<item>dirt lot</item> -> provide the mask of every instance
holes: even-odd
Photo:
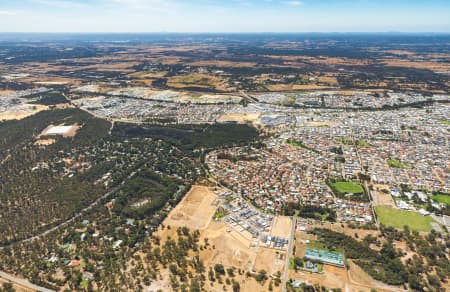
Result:
[[[59,134],[53,134],[56,136],[62,136],[66,138],[69,137],[74,137],[79,129],[81,128],[81,126],[77,124],[73,124],[70,129],[66,132]],[[44,129],[38,137],[39,138],[42,136],[46,136],[51,129],[55,127],[55,125],[50,125],[45,129]],[[60,126],[64,126],[63,123],[62,125],[58,125]]]
[[[286,253],[282,251],[277,252],[272,249],[260,248],[257,253],[256,258],[255,264],[253,269],[256,271],[265,270],[270,275],[275,275],[278,271],[283,272],[284,270]]]
[[[225,114],[220,117],[218,121],[221,122],[232,121],[240,123],[255,122],[259,121],[260,113],[246,113],[244,114]]]
[[[346,272],[344,268],[336,268],[328,265],[324,265],[324,273],[320,274],[307,272],[308,271],[304,271],[298,270],[300,271],[290,270],[289,273],[289,277],[293,279],[306,281],[307,283],[312,285],[317,284],[330,288],[337,288],[344,289],[347,285],[347,279]]]
[[[187,226],[192,231],[196,229],[200,230],[199,242],[203,243],[207,238],[210,248],[200,250],[199,255],[207,270],[214,268],[215,264],[222,264],[226,267],[233,267],[242,271],[240,275],[237,271],[234,279],[240,283],[241,291],[268,291],[269,280],[263,285],[257,283],[255,279],[246,277],[246,271],[256,271],[264,270],[270,275],[283,271],[285,262],[285,252],[256,246],[256,242],[247,231],[240,232],[225,223],[211,220],[216,208],[213,204],[217,197],[210,188],[203,186],[194,186],[180,203],[169,214],[163,225],[172,227],[157,230],[157,234],[163,243],[168,238],[177,238],[176,227]],[[166,269],[161,268],[162,277],[157,281],[152,283],[151,292],[161,288],[165,291],[171,291],[169,278],[170,272]],[[217,282],[208,282],[205,287],[207,291],[232,291],[231,287]],[[282,217],[277,224],[277,231],[283,233],[286,229],[286,218]],[[274,291],[281,291],[281,287],[274,287]],[[145,251],[138,253],[145,258]]]
[[[208,228],[202,232],[200,242],[202,242],[206,237],[210,243],[215,247],[215,249],[204,252],[201,256],[207,265],[222,264],[228,266],[234,266],[240,268],[247,269],[252,262],[252,259],[255,255],[255,251],[251,250],[249,241],[239,233],[235,231],[227,232],[228,228],[223,222],[212,222]]]
[[[0,112],[0,121],[5,120],[18,120],[23,119],[44,110],[47,110],[48,108],[47,106],[39,105],[24,105],[19,108],[15,109],[11,111]]]
[[[290,234],[291,226],[291,222],[292,224],[291,218],[283,216],[278,216],[276,217],[275,217],[271,231],[271,236],[283,237],[284,238],[289,238]]]
[[[176,226],[182,227],[183,225],[193,229],[205,229],[209,224],[217,208],[213,203],[217,199],[217,195],[208,188],[203,186],[193,186],[183,199],[172,211],[164,222],[165,225]]]
[[[374,191],[371,192],[372,195],[374,200],[374,205],[379,205],[390,206],[395,207],[396,206],[394,201],[390,193],[385,193],[380,190],[388,190],[391,188],[387,185],[375,184],[373,184]]]
[[[54,139],[40,139],[36,141],[35,144],[39,146],[46,146],[54,144],[57,141]]]
[[[395,207],[396,206],[394,201],[391,195],[390,194],[386,194],[382,192],[376,191],[372,191],[371,193],[373,197],[373,199],[374,205],[378,205]]]

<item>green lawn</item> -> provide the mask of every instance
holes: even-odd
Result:
[[[435,194],[437,195],[433,195],[432,198],[433,200],[443,204],[450,205],[450,195],[442,194]]]
[[[311,242],[307,244],[307,248],[315,249],[318,250],[322,250],[330,252],[344,254],[344,249],[341,247],[334,249],[336,250],[331,250],[326,247],[325,244],[322,243],[318,241],[311,241]]]
[[[450,125],[450,120],[440,119],[440,122],[444,124],[445,125]]]
[[[289,261],[289,268],[290,270],[294,270],[295,268],[294,258],[290,258]]]
[[[363,193],[364,191],[363,187],[359,184],[352,182],[348,182],[342,181],[340,182],[336,182],[331,184],[338,192],[343,193],[349,193],[356,194]]]
[[[401,161],[394,159],[389,159],[388,158],[387,163],[390,167],[399,168],[406,168],[409,166],[406,164],[401,162]]]
[[[387,226],[390,226],[395,228],[402,229],[406,224],[411,230],[424,231],[431,231],[432,227],[429,223],[436,222],[429,216],[423,216],[418,213],[410,211],[400,210],[389,207],[383,206],[376,206],[375,208],[379,222]]]

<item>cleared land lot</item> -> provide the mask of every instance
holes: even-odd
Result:
[[[232,121],[240,123],[245,123],[250,122],[254,123],[258,121],[261,114],[259,113],[246,113],[242,114],[238,113],[232,113],[230,114],[226,114],[222,115],[218,121],[221,122],[225,122]]]
[[[40,105],[36,105],[27,104],[20,106],[18,106],[14,107],[14,109],[6,111],[0,112],[0,121],[13,120],[20,120],[35,114],[41,111],[47,110],[49,108],[46,106]]]
[[[184,226],[194,229],[205,229],[209,224],[217,208],[213,203],[217,198],[217,195],[208,188],[203,186],[193,186],[180,203],[173,210],[165,221],[166,225],[183,227]]]
[[[278,254],[271,249],[264,248],[260,248],[257,254],[255,264],[253,268],[256,271],[264,270],[268,272],[269,275],[276,274],[277,270],[283,272],[285,263],[285,253],[280,251]]]
[[[269,275],[284,271],[285,252],[256,246],[255,241],[247,230],[240,232],[223,222],[212,219],[217,207],[214,203],[218,196],[209,188],[204,186],[193,186],[183,199],[169,214],[162,224],[171,227],[157,230],[157,235],[163,242],[169,238],[177,239],[176,227],[188,227],[191,231],[200,230],[199,242],[204,243],[206,238],[211,248],[202,249],[199,254],[200,258],[203,262],[207,271],[217,264],[223,264],[225,268],[232,267],[237,268],[234,279],[241,285],[241,291],[268,291],[269,280],[263,285],[256,282],[254,278],[247,278],[244,272],[265,270]],[[151,284],[151,292],[160,289],[166,291],[172,291],[170,284],[170,270],[160,267],[162,277]],[[217,282],[209,282],[205,287],[206,291],[224,291],[223,285]],[[278,232],[284,232],[285,219],[281,219],[277,228]],[[281,286],[273,287],[273,291],[281,291]],[[239,269],[243,270],[242,274],[236,273]],[[146,256],[143,252],[140,256]]]
[[[283,237],[284,238],[289,238],[290,234],[291,227],[291,223],[292,221],[290,217],[281,216],[277,216],[274,220],[273,226],[271,232],[271,236]]]
[[[380,223],[389,226],[396,228],[402,229],[406,224],[411,230],[424,231],[429,232],[432,228],[431,223],[436,222],[429,216],[423,216],[417,213],[411,211],[407,211],[395,209],[390,207],[382,206],[376,206],[375,209]]]

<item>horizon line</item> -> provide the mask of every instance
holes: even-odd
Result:
[[[20,31],[16,32],[12,31],[0,31],[0,34],[450,34],[450,31],[302,31],[294,32],[272,31],[253,31],[234,32],[206,31],[200,32],[188,31],[184,32],[182,31],[149,31],[143,32],[135,31],[137,32],[129,31],[124,32],[116,31],[95,31],[85,32],[81,31],[77,32],[73,31],[57,31],[53,32],[49,31]]]

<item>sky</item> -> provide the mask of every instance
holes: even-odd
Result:
[[[242,0],[0,0],[0,32],[172,32],[445,32],[450,33],[450,0]]]

